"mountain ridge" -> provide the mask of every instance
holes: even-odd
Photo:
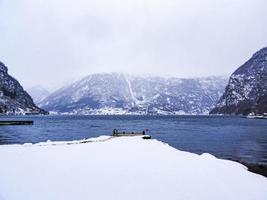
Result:
[[[180,114],[199,114],[208,113],[212,105],[216,103],[226,84],[226,79],[215,77],[191,79],[153,77],[132,76],[120,73],[99,73],[97,74],[92,74],[66,87],[60,89],[52,94],[40,103],[41,107],[53,112],[77,114]]]

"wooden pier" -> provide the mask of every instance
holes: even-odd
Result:
[[[33,125],[34,122],[31,120],[22,120],[18,121],[20,120],[16,121],[7,120],[3,121],[0,121],[0,126],[4,126],[19,125]]]
[[[141,132],[131,132],[121,131],[121,132],[116,129],[114,129],[112,135],[112,136],[116,137],[129,136],[127,137],[134,136],[144,136],[141,138],[146,139],[151,139],[151,136],[147,135],[146,136],[146,132],[145,130]]]

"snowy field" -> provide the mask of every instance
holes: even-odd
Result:
[[[84,141],[64,142],[55,142],[41,143],[34,145],[29,144],[21,145],[0,146],[0,200],[81,200],[85,199],[98,200],[173,200],[267,200],[267,178],[247,171],[246,167],[234,162],[218,159],[208,154],[198,155],[177,150],[157,140],[144,140],[139,137],[129,137],[113,138],[103,136],[99,138]]]

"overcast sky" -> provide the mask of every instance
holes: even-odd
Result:
[[[102,72],[122,72],[132,74],[143,74],[185,77],[196,77],[214,75],[229,75],[249,58],[256,51],[267,45],[267,0],[261,0],[74,0],[0,0],[0,60],[9,67],[10,74],[17,78],[25,88],[37,85],[42,85],[48,89],[52,89],[61,85],[65,82],[74,78],[86,76],[91,73]]]

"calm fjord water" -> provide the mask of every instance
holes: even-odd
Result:
[[[25,117],[0,117],[0,120],[11,119],[19,120],[24,119],[34,120],[34,126],[0,126],[0,144],[18,144],[43,142],[48,140],[55,141],[78,140],[86,138],[95,137],[102,135],[110,135],[114,127],[120,130],[139,131],[149,127],[149,134],[154,138],[163,141],[176,148],[182,150],[200,154],[205,152],[210,153],[220,158],[239,160],[249,163],[267,164],[267,120],[248,119],[239,117],[201,116],[29,116]]]

